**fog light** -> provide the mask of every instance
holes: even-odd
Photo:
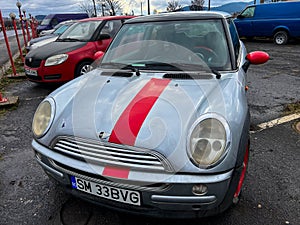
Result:
[[[207,193],[208,189],[206,185],[202,184],[197,184],[193,186],[192,190],[193,194],[198,195],[203,195]]]

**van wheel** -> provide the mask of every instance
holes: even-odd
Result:
[[[82,62],[78,65],[76,70],[75,73],[75,78],[85,74],[86,73],[92,70],[94,68],[91,66],[91,62],[85,61],[83,62]]]
[[[287,32],[283,31],[279,31],[275,33],[274,38],[274,42],[278,45],[283,45],[287,43],[288,41],[288,36]]]

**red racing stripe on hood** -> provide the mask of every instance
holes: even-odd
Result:
[[[146,85],[143,87],[129,104],[119,118],[114,127],[108,142],[119,144],[129,145],[133,146],[135,142],[136,138],[143,123],[153,106],[161,94],[167,86],[171,80],[163,79],[159,79],[153,78],[148,81]]]

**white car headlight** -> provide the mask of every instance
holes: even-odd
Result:
[[[66,54],[58,54],[60,55],[55,55],[48,58],[47,59],[45,63],[45,66],[49,66],[58,65],[66,61],[68,57],[68,55]]]
[[[192,162],[196,165],[201,168],[206,168],[214,166],[224,158],[227,152],[228,146],[230,142],[230,132],[228,124],[224,118],[216,114],[206,114],[198,119],[193,125],[191,129],[190,133],[188,137],[188,143],[187,147],[188,154]]]
[[[34,134],[37,138],[39,138],[46,134],[46,133],[49,129],[53,121],[55,114],[55,103],[53,99],[52,98],[48,98],[39,105],[34,115],[32,126],[32,130]]]
[[[27,43],[27,47],[30,47],[31,46],[31,42],[30,41]]]

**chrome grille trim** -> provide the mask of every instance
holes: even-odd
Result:
[[[108,165],[115,166],[123,166],[131,169],[162,172],[164,171],[171,172],[172,170],[170,165],[166,159],[158,153],[147,149],[143,149],[130,146],[120,145],[112,143],[105,143],[98,141],[87,139],[72,137],[63,136],[55,139],[53,143],[51,148],[56,151],[66,155],[70,157],[78,159],[82,161],[87,161],[90,163],[96,163],[104,166]]]
[[[85,175],[72,171],[69,169],[64,168],[51,159],[48,158],[49,161],[53,167],[60,171],[69,175],[84,179],[90,181],[97,183],[114,187],[116,187],[134,190],[143,191],[166,191],[170,186],[170,184],[168,184],[164,183],[159,186],[152,187],[140,185],[129,184],[123,183],[119,183],[111,181],[106,181],[99,178],[95,178]]]

